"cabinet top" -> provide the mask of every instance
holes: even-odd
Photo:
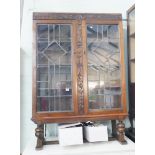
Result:
[[[33,20],[48,20],[57,19],[64,20],[66,19],[71,20],[86,19],[93,19],[91,18],[106,20],[122,20],[122,14],[118,13],[55,13],[49,12],[51,13],[47,12],[34,12],[33,15]]]

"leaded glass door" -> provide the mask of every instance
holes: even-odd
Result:
[[[102,112],[107,111],[120,110],[119,111],[123,109],[124,94],[122,92],[122,75],[123,69],[122,71],[121,65],[123,57],[120,53],[121,48],[120,47],[120,40],[121,42],[120,34],[119,23],[101,22],[87,23],[86,27],[87,39],[87,47],[86,45],[87,53],[87,76],[88,82],[87,80],[88,104],[88,110],[90,113],[93,112]]]
[[[76,103],[74,93],[72,93],[76,91],[74,87],[75,83],[75,79],[73,77],[73,71],[75,66],[74,63],[74,54],[73,56],[74,48],[74,41],[73,34],[74,30],[73,21],[38,21],[35,25],[36,33],[35,38],[36,36],[36,94],[36,111],[40,113],[66,113],[64,112],[73,113],[76,111],[75,107]],[[75,106],[73,103],[74,100]]]

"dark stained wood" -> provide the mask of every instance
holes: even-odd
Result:
[[[78,19],[77,30],[77,48],[76,52],[77,62],[77,80],[78,86],[77,84],[78,96],[78,111],[80,115],[83,114],[84,114],[84,93],[83,82],[84,84],[83,77],[83,65],[84,67],[83,62],[83,49],[82,34],[82,18],[80,18]]]
[[[56,117],[46,116],[46,113],[45,115],[41,117],[41,116],[36,117],[32,117],[32,119],[35,123],[39,124],[38,123],[64,123],[62,122],[66,123],[73,122],[86,121],[90,120],[88,121],[103,120],[124,120],[126,118],[127,114],[125,113],[116,113],[112,114],[113,113],[109,114],[102,114],[98,115],[100,114],[96,115],[98,114],[94,115],[83,115],[67,116],[61,116],[57,117],[59,116]]]
[[[33,20],[56,20],[54,19],[59,20],[63,20],[67,19],[68,20],[73,20],[71,19],[75,20],[82,19],[92,20],[92,18],[98,19],[98,20],[102,19],[107,20],[122,20],[122,15],[120,14],[110,13],[112,14],[103,14],[97,13],[99,14],[94,13],[96,14],[91,13],[87,14],[88,13],[46,13],[34,12],[33,15]]]
[[[77,75],[77,65],[76,61],[77,57],[76,57],[77,43],[76,45],[77,41],[77,37],[73,37],[73,43],[72,50],[73,48],[72,56],[72,60],[71,60],[73,68],[72,71],[72,79],[73,83],[72,87],[73,93],[73,99],[75,114],[76,116],[78,113],[78,97],[77,93],[78,95],[77,87],[78,83],[76,78],[75,78]],[[72,35],[76,34],[77,30],[77,23],[75,20],[73,23],[72,31]]]
[[[108,24],[106,25],[111,24],[119,24],[119,20],[109,20],[111,19],[107,20],[103,20],[105,19],[97,20],[95,17],[94,19],[88,20],[86,18],[86,23],[89,24],[95,24],[93,23],[98,24]]]

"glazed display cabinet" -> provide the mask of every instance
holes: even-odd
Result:
[[[126,118],[127,114],[126,103],[126,84],[125,75],[124,52],[123,37],[122,18],[121,14],[98,14],[54,13],[33,13],[33,32],[34,36],[33,49],[33,92],[32,119],[37,125],[35,136],[37,136],[37,144],[36,148],[40,148],[45,144],[46,144],[44,136],[44,124],[51,123],[79,122],[101,120],[112,120],[113,134],[122,144],[126,143],[124,136],[124,131],[125,127],[122,121]],[[116,124],[116,119],[119,122]]]

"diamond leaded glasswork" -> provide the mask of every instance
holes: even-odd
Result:
[[[71,74],[72,70],[71,61],[71,25],[63,24],[38,24],[37,27],[37,110],[38,112],[42,111],[51,112],[62,112],[71,111],[73,110],[72,99],[72,81]]]
[[[88,62],[88,94],[89,110],[95,110],[121,108],[121,84],[120,63],[120,59],[119,38],[119,34],[118,25],[87,25],[87,40]]]
[[[122,15],[118,13],[113,14],[107,13],[99,14],[79,13],[61,13],[37,12],[33,14],[33,36],[34,40],[33,47],[33,64],[32,68],[33,72],[32,89],[32,119],[37,125],[35,132],[37,139],[37,143],[36,148],[38,149],[42,148],[44,144],[48,144],[49,140],[46,136],[46,124],[51,123],[68,123],[105,120],[112,120],[112,134],[123,144],[125,144],[124,133],[125,128],[123,121],[128,115],[126,103],[126,86],[124,50],[123,35]],[[117,126],[116,125],[116,120],[118,121]]]

